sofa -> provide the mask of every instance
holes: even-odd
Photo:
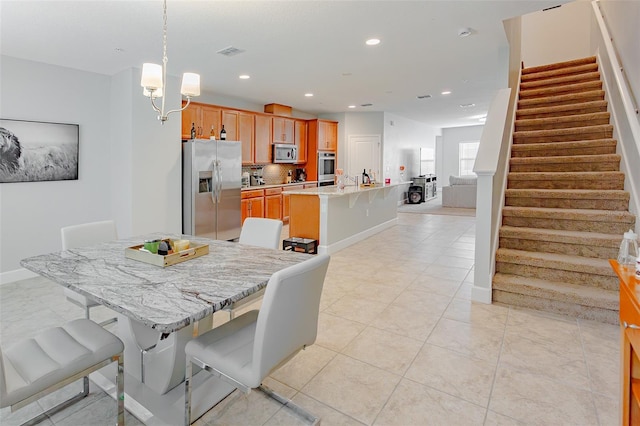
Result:
[[[476,208],[477,177],[473,176],[449,176],[449,186],[442,187],[442,207],[467,208]]]

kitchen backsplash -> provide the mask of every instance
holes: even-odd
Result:
[[[288,171],[291,171],[292,179],[295,179],[295,172],[296,166],[288,164],[268,164],[270,165],[258,166],[246,166],[242,167],[242,172],[248,172],[251,176],[254,172],[258,172],[258,176],[262,176],[266,185],[274,185],[286,183]]]

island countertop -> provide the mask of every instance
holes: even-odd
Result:
[[[371,186],[359,187],[352,185],[348,185],[342,190],[335,186],[325,186],[302,189],[295,189],[289,190],[285,187],[282,192],[292,195],[303,195],[326,196],[341,196],[353,194],[357,194],[370,191],[374,191],[382,189],[388,189],[399,186],[410,184],[413,182],[411,181],[401,181],[403,182],[394,183],[383,185],[383,184]]]

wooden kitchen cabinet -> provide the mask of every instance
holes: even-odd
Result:
[[[264,217],[264,190],[250,190],[248,191],[241,191],[241,218],[242,224],[247,217]]]
[[[182,139],[191,139],[191,131],[192,125],[195,125],[196,133],[196,138],[203,139],[209,139],[212,125],[216,133],[216,139],[221,128],[221,116],[222,108],[220,107],[192,102],[186,109],[182,111]]]
[[[255,120],[254,135],[255,142],[254,157],[255,164],[266,164],[271,163],[272,155],[272,116],[261,114],[255,114],[254,119]]]
[[[242,165],[249,165],[254,164],[255,160],[254,145],[255,147],[254,134],[254,114],[243,112],[239,112],[238,117],[238,138],[242,145]]]
[[[226,140],[233,141],[238,141],[238,133],[239,111],[232,110],[222,109],[221,114],[221,122],[225,129],[226,133]],[[223,128],[218,128],[218,133],[217,137],[219,138],[220,132]]]
[[[297,148],[298,158],[296,164],[302,164],[307,162],[307,122],[303,120],[295,120],[294,127],[294,142]]]
[[[285,191],[299,190],[304,188],[304,185],[291,185],[283,188],[282,199],[282,222],[289,222],[290,208],[290,195]]]
[[[274,219],[282,220],[282,187],[274,188],[265,189],[265,216],[263,217]]]
[[[333,121],[323,120],[309,120],[309,145],[313,145],[316,150],[323,151],[337,151],[337,141],[338,123]]]
[[[620,357],[621,361],[621,379],[620,383],[622,387],[621,420],[621,425],[640,425],[640,302],[637,296],[640,289],[640,280],[630,273],[624,271],[614,259],[609,261],[619,278],[619,310],[621,341]]]
[[[272,143],[285,143],[292,144],[295,142],[294,137],[294,124],[296,120],[282,117],[273,117],[272,120],[273,124],[273,128]]]

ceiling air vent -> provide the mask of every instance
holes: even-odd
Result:
[[[230,57],[245,52],[245,50],[239,49],[232,46],[227,47],[216,52],[217,53],[226,56]]]
[[[366,104],[361,104],[362,107],[368,107],[374,105],[370,103],[364,103]]]
[[[420,99],[427,99],[432,97],[432,95],[428,94],[424,95],[418,95],[417,98]]]

